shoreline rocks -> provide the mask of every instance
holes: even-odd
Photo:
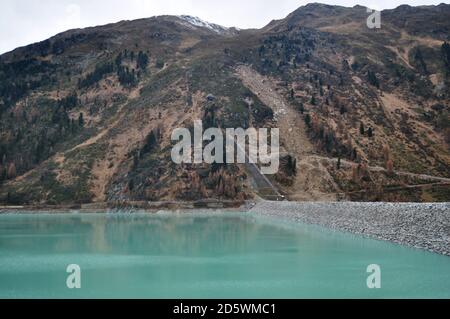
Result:
[[[257,204],[250,212],[265,216],[281,218],[301,223],[317,225],[339,231],[347,232],[375,239],[387,241],[450,256],[450,203],[429,203],[425,204],[411,203],[365,203],[343,202],[336,203],[314,202],[269,202],[265,201]]]

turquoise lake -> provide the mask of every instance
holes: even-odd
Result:
[[[226,214],[194,214],[172,215],[124,214],[12,214],[0,215],[0,298],[299,298],[450,298],[450,257],[445,256],[312,226],[289,223],[247,214],[230,213]],[[81,267],[81,289],[70,289],[66,287],[67,267],[72,263]],[[368,275],[367,266],[375,263],[381,267],[381,289],[368,289],[366,282]]]

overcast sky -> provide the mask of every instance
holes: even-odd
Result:
[[[12,50],[17,47],[44,40],[56,34],[69,29],[100,25],[108,23],[166,14],[177,15],[186,14],[200,17],[205,20],[226,26],[235,26],[241,28],[258,28],[264,26],[273,19],[281,19],[299,7],[313,1],[291,0],[38,0],[1,0],[0,7],[0,54]],[[401,4],[420,5],[437,4],[450,1],[415,0],[411,1],[399,0],[364,0],[354,1],[350,0],[330,1],[325,0],[316,2],[348,6],[359,4],[379,10],[396,7]]]

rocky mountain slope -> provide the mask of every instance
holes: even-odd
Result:
[[[363,7],[348,8],[316,4],[311,4],[300,8],[283,20],[273,21],[260,30],[241,30],[224,28],[193,17],[163,16],[65,32],[45,41],[14,50],[0,57],[0,202],[6,205],[39,204],[62,204],[129,201],[193,201],[201,199],[244,200],[259,196],[275,200],[281,193],[289,199],[302,200],[448,201],[450,197],[450,121],[449,117],[450,41],[450,5],[415,7],[404,6],[382,12],[382,29],[369,29],[366,24],[368,14]],[[258,172],[244,165],[176,165],[171,160],[171,132],[178,127],[192,127],[195,119],[202,119],[204,127],[280,127],[282,149],[281,172],[268,178],[265,187],[260,186]]]

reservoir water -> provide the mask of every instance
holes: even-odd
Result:
[[[289,223],[248,214],[228,213],[224,214],[174,214],[160,215],[138,214],[10,214],[0,215],[0,298],[6,298],[394,298],[450,298],[450,257],[445,256],[312,226]],[[381,267],[381,289],[368,289],[367,284],[367,267],[374,263]],[[78,264],[81,270],[81,289],[68,289],[67,284],[67,265]]]

